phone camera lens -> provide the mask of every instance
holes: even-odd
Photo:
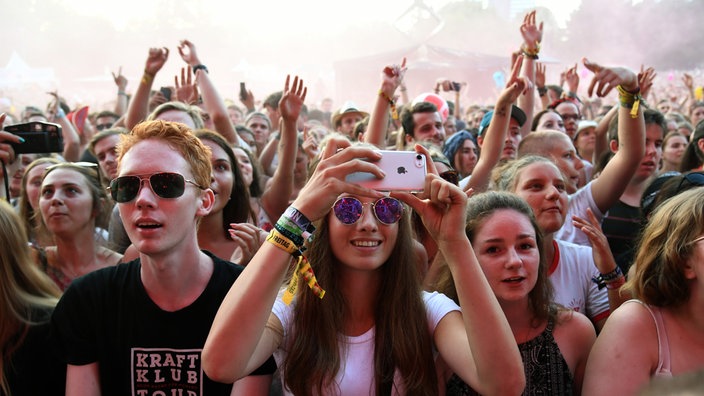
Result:
[[[417,153],[416,158],[417,160],[421,160],[422,159],[422,155],[418,154]]]

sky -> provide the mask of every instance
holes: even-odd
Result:
[[[145,30],[142,40],[123,46],[119,38],[103,39],[100,30],[83,31],[81,26],[75,26],[81,40],[58,38],[47,45],[55,52],[50,61],[37,58],[36,54],[23,52],[21,47],[15,50],[33,68],[52,68],[57,82],[50,89],[57,89],[73,104],[89,104],[95,107],[107,107],[113,98],[114,86],[111,73],[120,70],[131,82],[127,90],[132,91],[139,80],[148,48],[154,46],[168,46],[171,51],[169,61],[157,78],[155,89],[160,85],[173,85],[173,76],[180,73],[181,62],[175,47],[185,31],[194,32],[188,39],[195,43],[204,63],[211,65],[212,77],[224,98],[233,98],[241,80],[249,81],[258,99],[280,88],[287,72],[314,76],[308,82],[313,100],[336,96],[332,64],[338,60],[376,52],[375,45],[385,41],[363,43],[355,42],[354,33],[380,22],[391,23],[406,9],[421,0],[356,0],[352,2],[321,0],[262,0],[229,2],[208,0],[27,0],[27,15],[7,16],[3,19],[7,29],[30,35],[35,28],[42,30],[42,26],[31,27],[31,14],[49,1],[63,8],[65,15],[56,15],[57,19],[69,21],[79,15],[110,25],[119,33],[134,32],[135,27],[171,27],[159,30],[158,35]],[[561,25],[582,0],[524,0],[523,3],[549,7]],[[11,96],[15,103],[34,100],[37,91],[44,95],[45,86],[30,92],[19,92],[2,88],[0,79],[0,97]],[[209,33],[209,27],[247,33],[247,37],[230,36],[221,39]],[[321,58],[317,43],[336,38],[327,58]],[[449,3],[468,0],[422,0],[428,6],[438,10]],[[0,67],[5,66],[11,56],[9,44],[0,49]],[[489,0],[476,0],[485,4]]]

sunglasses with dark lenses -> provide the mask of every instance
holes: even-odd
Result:
[[[129,202],[135,199],[141,188],[142,180],[148,180],[152,190],[157,196],[167,199],[171,199],[180,197],[184,194],[186,183],[192,184],[201,189],[205,189],[191,180],[185,179],[181,174],[164,172],[147,175],[135,175],[123,176],[113,179],[108,188],[114,201],[120,203],[124,203]]]
[[[403,215],[404,207],[403,203],[395,198],[387,197],[383,197],[372,203],[365,204],[353,197],[342,197],[337,200],[333,206],[333,210],[338,220],[345,224],[350,225],[355,223],[362,217],[364,205],[370,205],[377,220],[382,223],[388,225],[393,224],[399,221]]]
[[[686,189],[693,186],[704,186],[704,173],[698,172],[689,172],[691,173],[684,174],[676,190],[677,193],[681,192]],[[684,185],[685,181],[689,183],[689,185]]]

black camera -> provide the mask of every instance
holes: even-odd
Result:
[[[26,123],[5,126],[4,130],[24,138],[24,143],[14,143],[8,142],[13,148],[15,154],[30,153],[46,153],[63,152],[63,144],[62,127],[58,124],[35,121]]]

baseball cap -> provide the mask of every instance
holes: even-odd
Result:
[[[516,105],[512,105],[511,112],[511,118],[515,119],[518,122],[519,126],[523,126],[525,123],[527,118],[525,113],[518,107]],[[482,119],[480,125],[478,135],[481,136],[489,125],[493,117],[494,112],[493,110],[486,113]]]

